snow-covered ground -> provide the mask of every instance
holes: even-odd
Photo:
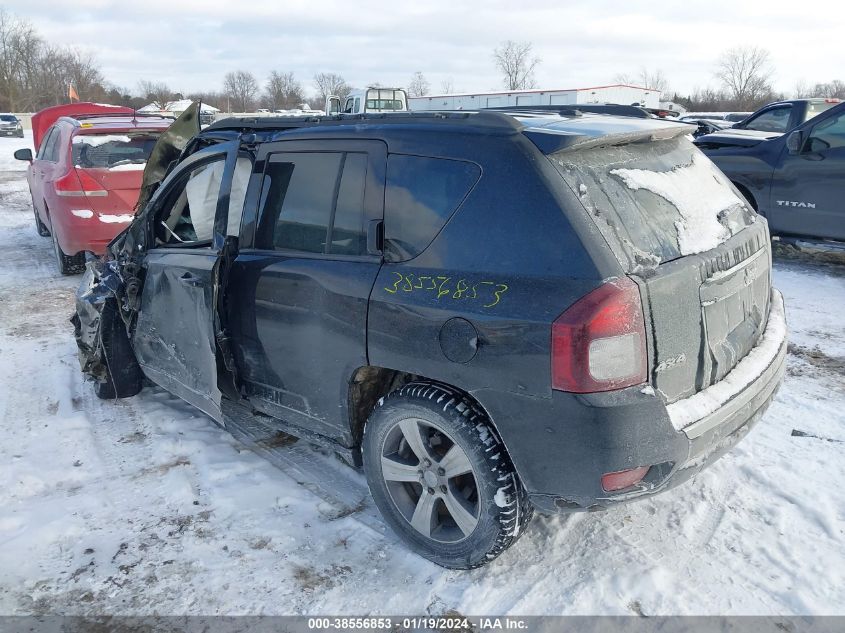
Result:
[[[32,129],[24,130],[24,138],[10,137],[0,137],[0,172],[11,171],[16,171],[25,172],[27,168],[27,162],[14,159],[13,154],[16,149],[29,148],[35,154],[35,149],[33,145]]]
[[[775,281],[784,294],[792,333],[787,380],[763,421],[738,447],[693,481],[661,496],[603,513],[538,518],[521,541],[488,567],[470,572],[446,571],[408,552],[381,521],[368,496],[363,478],[334,459],[299,443],[277,449],[291,458],[282,470],[242,446],[208,418],[160,390],[145,389],[139,396],[115,403],[98,401],[80,375],[69,321],[77,277],[61,278],[56,272],[48,239],[36,236],[22,165],[10,159],[12,150],[25,145],[18,139],[0,139],[0,534],[0,613],[151,614],[445,613],[451,609],[465,614],[845,614],[845,391],[845,269],[792,262],[776,263]]]

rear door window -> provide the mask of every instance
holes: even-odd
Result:
[[[58,162],[59,154],[59,142],[61,135],[60,131],[57,127],[53,127],[50,132],[43,142],[37,158],[51,162]]]
[[[55,127],[52,127],[43,138],[40,146],[37,153],[36,158],[39,160],[46,160],[47,149],[50,145],[53,138],[58,133]]]
[[[346,255],[364,255],[366,246],[363,225],[364,196],[367,168],[367,154],[354,152],[290,152],[271,155],[265,168],[259,229],[256,239],[256,246],[261,249],[290,250],[301,252]]]
[[[481,176],[481,170],[477,164],[458,160],[393,154],[388,157],[387,184],[385,196],[385,253],[391,261],[404,261],[414,257],[426,249],[464,200]]]
[[[366,248],[366,243],[363,227],[363,213],[364,197],[367,168],[367,155],[359,153],[348,153],[345,157],[342,174],[339,186],[331,234],[329,252],[347,255],[358,255],[364,253]]]

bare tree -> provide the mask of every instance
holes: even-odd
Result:
[[[150,102],[150,104],[160,110],[164,110],[169,102],[173,101],[174,93],[166,83],[147,80],[142,80],[138,82],[138,90],[139,94]]]
[[[227,105],[227,95],[221,92],[210,91],[188,93],[185,97],[195,102],[198,101],[204,104],[210,105],[219,109],[220,110],[225,110]]]
[[[108,94],[105,81],[92,55],[73,48],[60,48],[48,46],[37,34],[29,23],[10,14],[0,8],[0,103],[0,107],[14,111],[35,110],[69,101],[69,86],[72,85],[82,100],[103,101]]]
[[[26,94],[31,78],[30,73],[35,70],[43,43],[29,22],[7,12],[4,7],[0,7],[0,90],[5,107],[12,111],[17,111],[21,105],[21,101],[26,99]]]
[[[811,90],[808,86],[807,82],[802,78],[795,82],[792,97],[796,99],[807,98],[811,96]]]
[[[517,90],[536,87],[534,76],[534,71],[541,60],[536,57],[532,56],[532,44],[528,42],[516,42],[508,40],[495,49],[493,55],[496,65],[502,74],[506,89],[511,90]]]
[[[724,52],[719,59],[715,76],[721,80],[731,98],[739,109],[752,109],[754,104],[771,96],[774,91],[770,82],[772,71],[769,52],[764,49],[756,47],[737,47]]]
[[[807,92],[806,97],[820,97],[845,99],[845,82],[838,80],[834,80],[826,83],[818,83],[814,84],[813,88],[806,91]]]
[[[302,85],[296,80],[293,72],[284,72],[272,71],[265,86],[267,99],[267,103],[271,109],[283,108],[288,109],[294,108],[304,101],[305,97]]]
[[[661,96],[668,94],[670,91],[669,83],[662,70],[658,69],[652,72],[645,67],[641,67],[640,71],[636,74],[621,73],[614,76],[614,81],[618,83],[635,85],[648,88],[655,91],[659,92]]]
[[[223,85],[224,91],[231,100],[231,104],[237,112],[249,112],[253,107],[254,100],[259,91],[258,83],[256,79],[249,71],[240,70],[230,72],[225,75]]]
[[[421,71],[414,72],[414,74],[408,86],[408,95],[413,97],[418,96],[424,96],[430,93],[430,84]]]
[[[318,73],[314,75],[314,85],[321,100],[321,104],[325,102],[326,98],[331,95],[336,95],[340,97],[342,102],[351,91],[351,86],[348,85],[342,76],[334,73]]]
[[[441,81],[440,91],[445,94],[450,94],[455,91],[454,82],[452,77],[449,77]]]

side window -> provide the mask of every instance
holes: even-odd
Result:
[[[464,161],[393,154],[388,157],[387,184],[385,196],[385,247],[388,255],[392,261],[401,261],[413,258],[428,247],[480,178],[481,170],[476,164]]]
[[[354,106],[354,112],[357,113],[361,112],[361,102],[360,97],[356,97],[355,99]]]
[[[181,177],[166,196],[156,215],[155,226],[156,241],[158,245],[199,245],[212,239],[214,222],[224,166],[225,157],[221,156],[213,161],[200,165]]]
[[[338,254],[351,255],[357,255],[365,253],[366,247],[366,239],[363,227],[363,210],[365,186],[367,169],[367,154],[349,153],[345,157],[341,180],[339,186],[330,242],[329,252]]]
[[[256,246],[263,249],[290,250],[311,253],[357,255],[365,253],[365,237],[363,229],[363,205],[368,155],[360,153],[323,152],[277,153],[270,157],[265,171],[262,193],[263,200]]]
[[[828,149],[845,147],[845,112],[837,117],[830,118],[814,126],[807,142],[806,148],[812,152],[820,152]]]
[[[61,130],[57,127],[50,140],[50,144],[47,146],[45,154],[45,159],[52,162],[59,162],[59,154],[61,147]]]
[[[770,132],[786,132],[792,110],[792,106],[784,106],[771,109],[762,113],[750,121],[745,127],[746,129]]]
[[[348,98],[346,102],[344,109],[344,113],[353,113],[354,103],[352,98]]]
[[[61,131],[57,128],[55,126],[49,136],[42,145],[42,150],[40,158],[43,160],[53,162],[58,162],[59,152],[59,143],[61,136]]]
[[[42,139],[42,141],[37,153],[36,158],[39,160],[44,160],[47,148],[50,144],[54,134],[57,134],[57,131],[55,127],[51,127]]]

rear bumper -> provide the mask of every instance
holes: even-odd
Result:
[[[502,399],[493,403],[491,413],[536,509],[545,513],[600,509],[667,490],[687,480],[720,457],[744,437],[760,419],[775,395],[785,372],[787,344],[782,296],[772,290],[772,311],[766,331],[758,344],[746,358],[752,363],[743,367],[741,362],[724,380],[686,400],[667,406],[657,396],[636,387],[609,393],[580,395],[555,392],[550,400],[522,399],[521,411],[514,416],[505,414],[511,407]],[[642,482],[626,490],[610,493],[601,488],[601,475],[644,466],[651,467]],[[690,409],[701,414],[690,420]]]

